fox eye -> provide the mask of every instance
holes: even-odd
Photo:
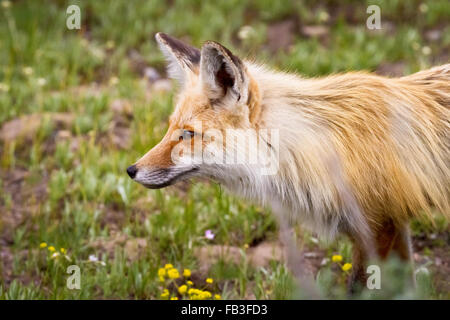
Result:
[[[180,141],[183,140],[188,140],[192,138],[193,136],[194,138],[195,133],[194,131],[188,130],[183,130],[183,132],[179,139]]]

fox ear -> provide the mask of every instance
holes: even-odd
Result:
[[[202,83],[207,93],[211,100],[218,100],[226,97],[232,98],[236,101],[246,101],[248,94],[248,84],[249,80],[247,75],[245,66],[241,60],[230,52],[228,49],[216,42],[208,41],[203,45],[201,50],[200,73]]]
[[[193,72],[197,69],[200,62],[200,50],[185,43],[166,34],[162,33],[157,33],[155,37],[160,49],[168,61],[168,72],[169,76],[183,82],[186,75],[186,73]]]

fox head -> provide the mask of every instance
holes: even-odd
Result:
[[[156,38],[160,48],[167,59],[169,76],[178,80],[180,87],[173,113],[170,117],[168,130],[162,140],[126,171],[131,178],[149,188],[161,188],[194,176],[200,176],[218,179],[228,175],[225,171],[230,168],[230,161],[224,161],[224,154],[231,150],[239,155],[249,154],[248,147],[231,146],[224,138],[228,132],[239,132],[237,136],[256,128],[259,110],[259,93],[257,85],[249,73],[245,64],[220,43],[209,41],[205,43],[200,50],[162,33],[157,33]],[[260,137],[256,135],[253,140],[255,144]],[[244,160],[240,167],[248,165]]]

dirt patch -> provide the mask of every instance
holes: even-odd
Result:
[[[4,123],[0,131],[0,139],[6,143],[20,139],[31,140],[35,137],[38,130],[44,121],[50,121],[55,127],[60,129],[69,127],[73,123],[75,116],[69,113],[37,113],[22,116]]]
[[[387,63],[381,63],[378,67],[375,72],[376,73],[380,75],[392,77],[400,77],[404,75],[404,71],[406,66],[405,63],[401,62],[397,62],[393,63],[385,62]]]
[[[194,249],[194,254],[200,264],[199,272],[203,273],[210,269],[212,265],[221,259],[238,265],[242,258],[241,248],[232,246],[222,245],[209,245],[201,247]]]
[[[3,183],[3,194],[8,196],[10,200],[8,201],[3,197],[0,204],[0,209],[1,213],[0,220],[0,246],[5,245],[12,244],[14,230],[23,225],[30,222],[30,217],[38,213],[40,204],[47,196],[47,190],[48,176],[43,176],[37,183],[30,185],[25,183],[26,178],[29,177],[29,173],[26,169],[17,168],[12,170],[6,171],[0,170],[0,176]]]
[[[414,264],[416,269],[421,266],[426,266],[431,272],[433,276],[433,284],[436,292],[443,294],[448,298],[450,298],[450,251],[447,249],[450,244],[450,231],[446,232],[428,235],[423,234],[413,237]],[[442,245],[436,245],[440,243]]]
[[[24,285],[28,285],[32,283],[38,287],[41,283],[41,278],[34,272],[19,274],[15,274],[13,271],[14,260],[17,259],[20,263],[24,263],[28,258],[30,254],[36,254],[36,252],[30,252],[27,250],[23,250],[18,253],[14,256],[9,248],[0,246],[0,279],[2,279],[4,285],[8,288],[11,283],[15,280]]]
[[[0,278],[7,287],[13,280],[17,280],[21,283],[28,284],[32,282],[38,286],[40,279],[34,272],[21,274],[18,275],[13,273],[14,260],[18,260],[20,264],[28,259],[29,254],[28,250],[23,250],[13,255],[11,247],[14,243],[14,232],[19,228],[25,227],[28,231],[37,227],[33,224],[33,216],[40,214],[40,205],[47,197],[47,190],[48,176],[42,176],[37,183],[29,183],[27,179],[30,178],[30,173],[26,169],[20,168],[16,168],[8,171],[0,170],[0,178],[2,182],[2,195],[0,203]]]
[[[248,252],[249,258],[250,263],[256,267],[264,267],[269,265],[270,261],[274,260],[275,261],[284,261],[286,257],[285,249],[283,245],[278,242],[265,241],[252,248],[249,248]]]
[[[113,113],[113,117],[106,132],[99,135],[97,139],[98,143],[107,148],[111,146],[120,149],[129,149],[131,146],[131,130],[130,128],[133,117],[133,112],[131,103],[127,100],[123,99],[116,99],[110,104],[109,108]]]
[[[277,22],[269,26],[267,32],[267,36],[268,46],[269,50],[273,53],[279,50],[286,50],[292,45],[294,41],[297,28],[297,23],[293,20],[284,20],[286,21]]]
[[[126,216],[125,211],[120,209],[117,205],[110,205],[106,206],[102,204],[99,207],[100,212],[102,212],[99,219],[100,226],[103,228],[107,228],[113,232],[117,232],[121,230],[126,221]]]
[[[437,292],[443,293],[447,299],[450,299],[450,277],[449,279],[450,271],[450,251],[446,248],[437,248],[433,250],[432,257],[433,264],[430,266],[433,276],[433,284]]]
[[[117,248],[123,248],[126,255],[127,261],[134,261],[142,257],[147,249],[148,245],[147,239],[143,238],[131,238],[124,234],[116,232],[112,232],[111,237],[107,238],[100,238],[90,242],[88,245],[94,249],[99,251],[111,258],[114,257],[115,252]]]
[[[206,274],[211,267],[221,259],[229,263],[238,264],[243,262],[244,256],[250,264],[257,268],[266,267],[270,266],[270,261],[286,262],[287,255],[286,248],[281,242],[268,240],[260,243],[256,246],[246,249],[234,246],[220,245],[209,245],[197,248],[193,252],[200,264],[199,269],[199,274]],[[325,251],[315,247],[314,251],[311,250],[300,252],[303,256],[305,263],[303,272],[316,275],[323,262],[325,255]]]

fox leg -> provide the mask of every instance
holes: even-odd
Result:
[[[412,243],[410,234],[410,230],[408,224],[401,225],[397,229],[398,233],[396,239],[395,237],[394,243],[392,247],[392,251],[403,261],[409,263],[411,271],[412,283],[415,288],[416,284],[414,273],[414,267],[413,254]]]
[[[397,228],[398,232],[398,234],[396,238],[395,239],[392,249],[398,256],[401,259],[405,261],[410,261],[412,264],[412,244],[410,234],[409,226],[406,224]]]
[[[412,249],[410,237],[409,227],[407,223],[401,224],[396,224],[392,221],[388,221],[390,222],[385,223],[381,229],[376,233],[376,239],[378,255],[383,261],[385,259],[392,253],[396,254],[401,260],[406,261],[411,261],[412,257]]]
[[[377,230],[373,230],[374,236],[374,244],[376,248],[376,256],[381,260],[388,258],[391,253],[395,253],[402,260],[412,262],[412,250],[408,224],[398,225],[391,220],[390,221],[385,222],[381,228],[377,228]],[[352,295],[366,285],[367,278],[367,274],[365,269],[369,260],[369,256],[365,247],[361,245],[361,241],[359,241],[354,237],[350,237],[353,241],[353,270],[348,282],[349,291]]]
[[[411,283],[415,288],[415,278],[413,270],[412,244],[411,241],[409,227],[408,223],[398,224],[391,221],[383,225],[383,229],[378,232],[377,237],[378,256],[383,260],[387,259],[391,254],[395,254],[399,259],[405,263],[409,263],[411,272]]]
[[[353,240],[352,265],[352,271],[347,283],[348,291],[349,295],[352,295],[360,291],[366,284],[367,279],[367,275],[365,270],[368,260],[368,256],[366,250],[359,241]]]
[[[375,245],[375,241],[372,230],[369,232],[363,234],[358,230],[353,229],[353,230],[346,233],[349,237],[353,244],[352,249],[352,271],[347,284],[348,294],[351,296],[360,291],[366,285],[367,279],[366,267],[369,260],[376,257],[376,253],[374,249]]]

